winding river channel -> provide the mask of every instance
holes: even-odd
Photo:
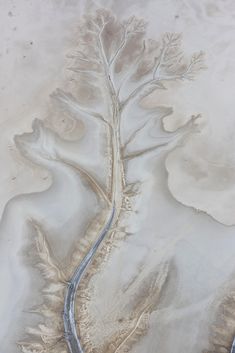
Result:
[[[96,241],[92,247],[76,269],[68,285],[65,297],[64,305],[63,320],[64,324],[65,338],[68,346],[71,353],[84,353],[81,345],[80,338],[77,333],[76,327],[75,310],[75,303],[76,293],[78,289],[79,284],[88,266],[92,260],[99,246],[104,239],[106,235],[110,229],[114,218],[115,212],[115,204],[113,204],[110,215],[105,225],[101,231]]]

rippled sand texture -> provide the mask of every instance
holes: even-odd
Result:
[[[209,353],[230,352],[235,333],[235,311],[234,259],[235,249],[234,222],[233,99],[231,93],[235,69],[232,59],[235,55],[235,47],[229,44],[234,33],[235,5],[230,1],[217,1],[200,4],[196,1],[159,1],[127,2],[130,6],[125,9],[124,2],[100,1],[100,5],[89,2],[60,1],[56,7],[49,2],[38,7],[38,14],[56,15],[54,29],[64,34],[58,43],[56,66],[59,70],[54,73],[47,53],[49,72],[44,75],[51,80],[39,96],[22,91],[19,96],[32,99],[32,106],[27,110],[31,117],[21,119],[24,109],[19,110],[17,123],[13,116],[18,106],[10,109],[2,125],[6,127],[4,138],[9,151],[1,158],[6,167],[1,178],[2,212],[0,235],[1,292],[0,297],[0,342],[3,353],[138,353],[143,352],[154,353]],[[27,47],[28,65],[37,62],[29,48],[35,44],[31,39]],[[26,9],[32,14],[22,0],[22,4],[14,7],[15,12]],[[38,38],[52,38],[44,28]],[[29,68],[16,67],[16,73]],[[7,16],[11,19],[15,15],[11,10]],[[23,78],[18,74],[18,82],[24,82]]]

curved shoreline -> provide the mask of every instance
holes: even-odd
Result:
[[[76,326],[75,313],[75,301],[77,289],[80,282],[85,271],[90,263],[98,248],[101,243],[110,229],[114,218],[115,212],[115,203],[113,203],[111,214],[107,222],[101,231],[98,238],[92,247],[76,269],[68,285],[65,297],[64,306],[63,319],[64,325],[65,337],[70,353],[84,353],[81,344],[80,339],[77,334]]]

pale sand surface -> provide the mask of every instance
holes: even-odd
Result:
[[[174,131],[185,123],[193,115],[202,114],[198,124],[198,133],[189,135],[175,150],[156,157],[152,154],[131,161],[127,171],[128,181],[142,181],[141,193],[136,198],[134,207],[135,211],[127,220],[128,231],[132,234],[111,251],[109,259],[88,284],[93,296],[88,306],[88,316],[94,323],[89,332],[95,345],[99,346],[116,330],[119,314],[129,310],[129,301],[151,274],[156,272],[160,264],[167,261],[171,263],[167,285],[157,307],[151,312],[148,330],[132,348],[130,352],[167,353],[200,353],[209,348],[210,333],[217,314],[217,305],[234,286],[233,280],[235,267],[235,172],[234,153],[235,111],[234,87],[235,77],[235,1],[191,1],[165,0],[139,1],[96,1],[99,5],[109,7],[121,18],[134,14],[143,17],[149,22],[148,37],[158,38],[165,32],[183,32],[183,51],[188,55],[197,50],[205,51],[207,68],[192,82],[166,84],[169,90],[154,93],[142,101],[142,107],[153,108],[160,105],[173,108],[174,113],[163,120],[163,127],[168,131]],[[70,253],[77,239],[81,239],[87,226],[100,209],[99,201],[86,182],[80,178],[71,166],[46,160],[45,153],[49,155],[57,154],[91,169],[102,185],[106,183],[105,145],[102,141],[104,130],[97,124],[90,122],[69,123],[65,128],[62,121],[49,118],[53,109],[48,96],[58,87],[66,87],[66,54],[76,46],[76,30],[79,17],[86,8],[92,8],[92,2],[72,1],[2,1],[0,3],[1,42],[0,57],[0,128],[0,160],[1,164],[0,185],[0,207],[2,218],[0,228],[0,278],[1,282],[0,301],[0,345],[3,353],[20,352],[14,343],[25,337],[25,327],[38,321],[40,317],[26,312],[34,305],[40,302],[43,282],[39,272],[33,269],[27,256],[27,248],[32,240],[33,231],[27,222],[33,218],[43,225],[53,252],[62,268],[68,266]],[[58,133],[59,140],[42,128],[39,139],[24,145],[27,159],[21,155],[15,145],[14,136],[32,131],[32,123],[35,118],[43,120]],[[128,135],[131,130],[140,120],[140,106],[129,109],[124,125],[124,134]],[[133,150],[141,148],[149,141],[153,141],[162,133],[154,126],[151,131],[142,134],[141,139],[132,146]],[[235,332],[235,320],[231,325],[231,332]],[[135,285],[128,291],[129,285],[133,280]]]

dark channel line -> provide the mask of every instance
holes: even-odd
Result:
[[[235,337],[234,337],[232,345],[230,352],[231,353],[235,353]]]
[[[75,303],[76,293],[80,282],[87,268],[95,254],[99,246],[103,240],[110,229],[114,218],[115,212],[115,205],[113,204],[110,217],[100,233],[97,240],[79,265],[76,269],[68,285],[65,297],[64,305],[63,318],[65,337],[68,346],[71,353],[84,353],[81,345],[80,338],[77,333],[76,327],[75,312]]]

